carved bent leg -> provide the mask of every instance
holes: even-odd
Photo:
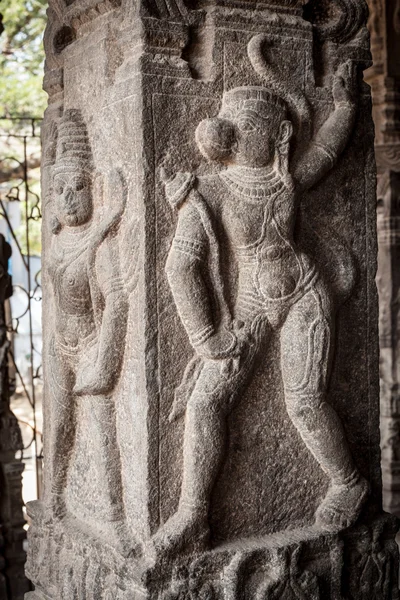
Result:
[[[68,469],[75,445],[76,423],[76,404],[72,391],[75,380],[74,372],[72,368],[63,357],[59,357],[57,352],[53,351],[50,366],[50,371],[52,396],[49,465],[51,477],[51,509],[53,517],[62,518],[66,513],[65,500],[65,491]]]
[[[346,528],[353,524],[358,517],[368,492],[368,484],[359,474],[352,459],[342,424],[336,412],[327,402],[327,389],[332,350],[333,332],[333,305],[322,283],[318,283],[306,295],[291,308],[281,332],[281,361],[287,411],[292,421],[307,447],[331,481],[329,492],[316,512],[316,523],[324,529],[334,531]]]
[[[234,375],[229,367],[228,360],[206,360],[187,405],[185,425],[183,479],[179,506],[177,511],[157,533],[151,541],[157,553],[172,552],[186,549],[190,545],[205,547],[209,542],[209,532],[208,515],[210,498],[217,477],[223,463],[226,444],[227,417],[232,409],[235,398],[246,383],[255,358],[248,355]]]

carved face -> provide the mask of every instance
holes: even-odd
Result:
[[[72,227],[81,225],[89,221],[92,215],[92,199],[91,180],[88,174],[82,171],[58,173],[55,178],[56,209],[58,218],[61,224]]]
[[[211,119],[206,119],[199,124],[196,133],[196,138],[201,151],[206,157],[212,160],[217,160],[225,164],[242,165],[254,167],[263,167],[272,163],[275,157],[276,149],[282,139],[286,134],[281,130],[285,129],[285,124],[291,128],[290,122],[285,120],[284,110],[260,100],[250,99],[236,102],[223,103],[218,117]]]

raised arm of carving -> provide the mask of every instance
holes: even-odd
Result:
[[[94,395],[110,393],[117,382],[124,354],[125,340],[128,316],[128,300],[119,268],[118,244],[115,238],[107,238],[100,247],[97,254],[95,270],[99,287],[104,303],[97,341],[82,362],[78,372],[76,385],[74,390],[76,394],[89,394]]]
[[[214,323],[212,311],[212,291],[205,275],[208,265],[208,249],[209,242],[201,220],[196,210],[189,202],[185,202],[179,210],[179,217],[176,231],[166,264],[166,273],[178,312],[193,347],[198,355],[214,358],[222,358],[228,355],[235,345],[235,336],[225,329],[218,331]]]
[[[306,190],[313,186],[334,166],[347,144],[353,129],[356,113],[355,92],[354,94],[355,80],[354,65],[349,61],[341,66],[334,77],[333,92],[335,107],[332,113],[312,139],[308,150],[299,161],[294,170],[294,178],[301,189]]]
[[[117,171],[110,174],[108,185],[108,192],[110,205],[116,205],[117,209],[111,212],[98,228],[93,242],[94,258],[94,266],[89,265],[92,298],[94,305],[100,303],[95,299],[96,295],[100,295],[102,308],[101,313],[98,317],[98,334],[95,342],[82,359],[78,371],[74,392],[79,395],[86,394],[96,395],[110,393],[115,386],[121,367],[124,354],[129,305],[125,283],[120,270],[120,258],[118,241],[114,234],[119,225],[126,203],[126,188],[125,183],[120,173]]]

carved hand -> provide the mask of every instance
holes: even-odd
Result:
[[[332,90],[335,103],[336,106],[343,104],[348,104],[353,105],[355,102],[355,84],[356,80],[355,75],[355,67],[352,61],[349,60],[342,64],[338,69],[334,77],[333,90]]]
[[[358,94],[357,86],[356,69],[352,61],[347,61],[338,68],[334,77],[332,91],[335,107],[328,118],[316,133],[308,149],[295,167],[294,174],[294,179],[297,183],[299,190],[306,190],[312,188],[324,176],[331,170],[346,147],[353,130],[356,113],[356,101]]]
[[[110,380],[106,373],[100,373],[96,367],[92,367],[85,370],[80,370],[78,373],[75,386],[73,392],[77,395],[97,395],[106,394],[110,392],[112,388],[112,385],[109,380]]]
[[[112,388],[112,373],[104,369],[100,369],[98,366],[98,346],[94,345],[88,352],[85,357],[81,362],[78,369],[76,377],[76,381],[73,391],[76,395],[98,395],[108,393]]]

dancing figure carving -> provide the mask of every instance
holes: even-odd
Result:
[[[218,117],[201,121],[196,132],[197,144],[206,159],[220,162],[225,168],[217,174],[199,177],[183,172],[165,181],[168,201],[178,212],[178,223],[166,266],[166,271],[177,309],[195,352],[176,394],[171,419],[185,415],[183,482],[178,510],[151,539],[151,547],[157,552],[187,548],[188,544],[207,545],[209,540],[208,512],[211,494],[225,455],[227,418],[249,381],[257,359],[263,352],[269,330],[279,331],[281,351],[281,371],[287,412],[306,446],[330,480],[329,491],[316,511],[316,526],[325,531],[338,531],[352,525],[358,517],[370,487],[354,464],[339,417],[326,399],[333,352],[335,312],[339,303],[349,294],[354,282],[353,274],[342,270],[333,286],[329,284],[310,257],[296,246],[293,235],[299,201],[303,192],[314,186],[331,170],[347,145],[356,117],[356,75],[351,63],[344,63],[333,78],[334,109],[318,131],[312,135],[312,118],[307,99],[298,91],[278,81],[264,59],[263,36],[255,36],[247,48],[252,65],[266,85],[241,87],[225,92]],[[226,299],[226,282],[221,267],[221,255],[230,246],[237,272],[237,288],[235,300],[229,304]]]
[[[95,405],[93,418],[109,441],[103,460],[109,463],[106,469],[108,476],[105,485],[114,513],[109,517],[125,551],[128,536],[125,531],[120,497],[121,489],[119,470],[116,466],[117,455],[114,411],[110,397],[117,383],[124,352],[128,305],[127,292],[119,268],[120,261],[117,234],[126,201],[126,187],[120,172],[111,173],[108,183],[115,209],[107,215],[93,214],[94,169],[87,131],[79,111],[67,109],[59,123],[56,158],[54,168],[54,203],[52,227],[53,232],[48,271],[53,287],[56,326],[50,346],[50,373],[53,396],[50,441],[51,502],[53,518],[63,518],[66,512],[65,492],[76,432],[76,410],[78,397],[101,397]]]

